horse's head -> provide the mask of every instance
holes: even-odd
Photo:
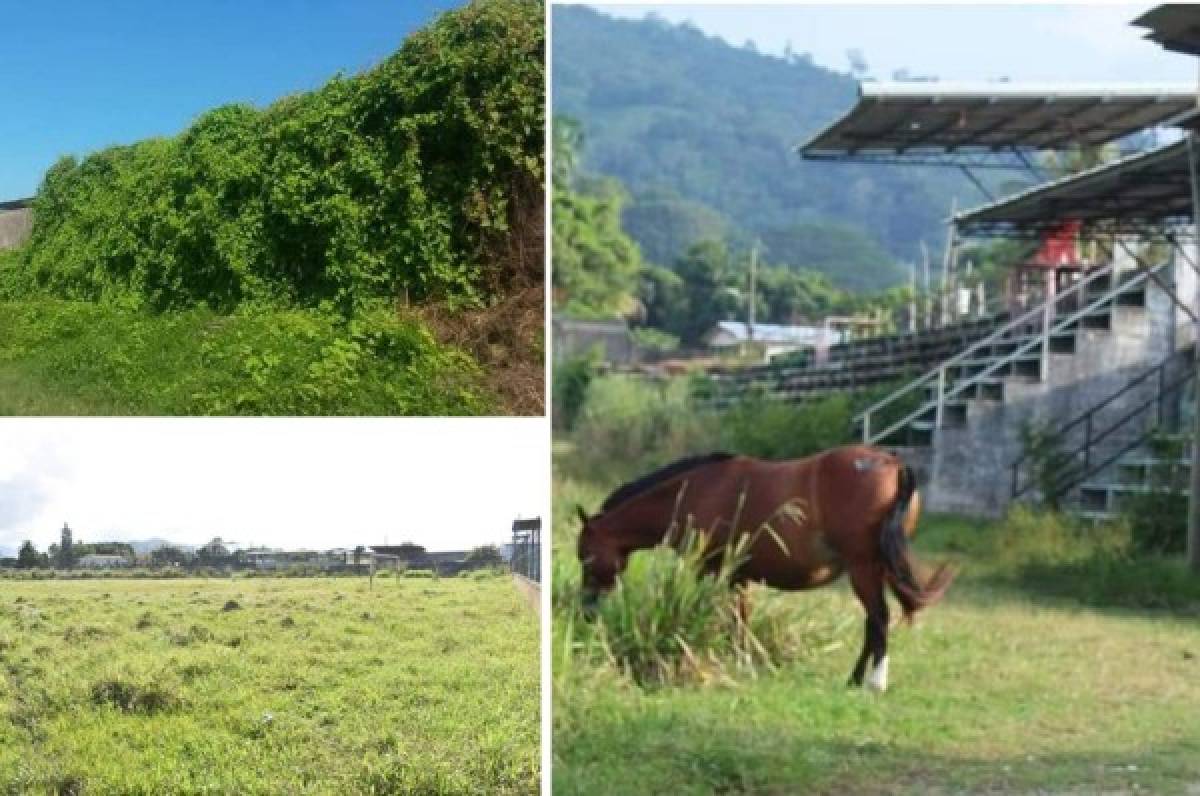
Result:
[[[594,610],[599,598],[615,586],[616,578],[625,565],[628,553],[620,547],[604,529],[598,526],[595,517],[589,518],[581,507],[576,507],[582,526],[579,538],[577,552],[582,569],[582,594],[585,613],[590,615]]]

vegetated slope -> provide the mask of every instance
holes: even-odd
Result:
[[[824,271],[841,287],[870,291],[897,283],[905,275],[892,259],[917,259],[921,239],[935,248],[943,239],[951,195],[975,196],[957,174],[928,169],[805,162],[794,151],[795,146],[842,115],[852,104],[856,85],[852,78],[817,66],[804,57],[780,58],[730,46],[687,25],[672,25],[660,19],[618,20],[579,6],[554,7],[554,113],[578,119],[586,135],[581,164],[586,171],[619,177],[634,197],[625,210],[626,226],[651,259],[667,265],[703,232],[722,234],[711,214],[726,219],[730,237],[746,243],[760,237],[770,238],[769,260]],[[828,258],[829,247],[846,249],[842,258]],[[821,235],[828,222],[837,222],[827,239]]]
[[[480,339],[458,337],[447,342],[467,348],[489,370],[500,363],[518,363],[537,378],[535,403],[540,403],[544,172],[544,14],[541,0],[480,0],[448,14],[406,40],[397,53],[362,75],[335,78],[319,90],[286,98],[262,110],[237,104],[210,110],[179,136],[107,149],[82,159],[64,158],[49,170],[35,200],[32,239],[19,255],[0,261],[0,290],[6,298],[22,299],[38,294],[160,312],[206,306],[221,313],[312,309],[348,320],[366,318],[381,307],[415,316],[414,323],[476,330]],[[517,318],[495,319],[498,305]]]

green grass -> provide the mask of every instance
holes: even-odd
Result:
[[[1127,556],[1127,528],[1082,531],[1054,517],[1018,514],[1005,523],[981,523],[954,517],[926,517],[916,547],[925,560],[954,558],[965,568],[945,599],[920,617],[916,626],[894,628],[890,641],[891,688],[881,696],[844,685],[861,643],[862,610],[844,582],[819,591],[786,595],[760,589],[755,598],[759,609],[792,614],[797,625],[833,634],[831,642],[770,672],[644,688],[584,642],[559,593],[554,621],[554,785],[556,794],[853,793],[857,794],[1131,792],[1196,793],[1200,785],[1200,579],[1186,572],[1178,560]],[[586,482],[561,479],[556,485],[554,541],[557,571],[574,567],[574,501],[593,509],[604,490]]]
[[[538,624],[507,576],[480,579],[382,580],[369,593],[365,579],[124,580],[7,582],[0,591],[0,793],[162,794],[166,793],[279,794],[537,793],[539,771]]]
[[[319,310],[248,309],[224,316],[202,308],[156,315],[107,304],[39,299],[0,302],[0,415],[457,415],[490,413],[498,404],[479,366],[468,355],[437,343],[418,322],[398,320],[384,309],[348,323]]]

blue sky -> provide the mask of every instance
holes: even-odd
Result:
[[[904,68],[914,74],[936,76],[943,80],[991,80],[1004,77],[1026,81],[1090,81],[1196,82],[1196,59],[1168,52],[1142,39],[1144,31],[1128,24],[1152,5],[954,4],[823,5],[679,4],[594,4],[595,8],[613,15],[639,18],[652,11],[674,22],[689,20],[710,35],[716,35],[737,46],[752,39],[760,51],[779,54],[789,42],[796,53],[810,53],[818,65],[847,72],[847,49],[861,50],[873,78],[890,80],[892,71]]]
[[[443,11],[462,5],[464,0],[357,0],[337,3],[318,0],[205,0],[201,2],[173,2],[169,0],[110,0],[87,3],[74,0],[41,0],[31,3],[6,3],[0,21],[0,201],[34,194],[44,171],[63,154],[82,154],[152,136],[176,134],[207,109],[234,101],[264,105],[284,95],[317,87],[339,71],[353,73],[376,63],[398,49],[404,38]]]

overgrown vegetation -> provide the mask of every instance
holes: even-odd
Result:
[[[369,794],[537,794],[539,786],[538,622],[506,577],[381,580],[370,592],[364,579],[136,580],[6,583],[0,602],[0,792],[17,794],[308,793]],[[222,611],[230,601],[240,609]]]
[[[361,75],[336,78],[317,91],[285,98],[262,110],[238,104],[210,110],[179,136],[106,149],[81,160],[66,157],[49,170],[35,199],[33,237],[21,252],[0,260],[0,323],[48,306],[47,298],[94,304],[93,317],[151,332],[204,371],[183,396],[135,404],[144,375],[158,364],[152,351],[108,357],[113,373],[80,374],[80,384],[38,378],[59,369],[45,357],[33,356],[30,368],[10,349],[8,359],[34,392],[72,388],[86,404],[88,389],[110,392],[130,412],[441,414],[449,404],[459,412],[489,411],[500,400],[521,411],[541,411],[544,134],[543,7],[539,0],[477,0],[411,36],[394,56]],[[464,376],[489,392],[489,399],[463,401],[456,391]],[[193,328],[172,338],[189,319],[201,318],[224,331],[195,337]],[[38,346],[71,349],[70,329]],[[66,303],[56,315],[84,314]],[[426,396],[412,390],[430,378]]]

